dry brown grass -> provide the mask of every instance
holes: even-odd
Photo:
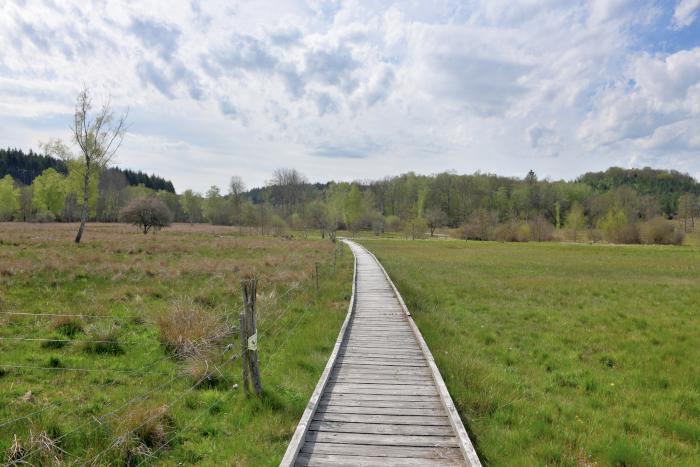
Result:
[[[142,404],[132,408],[117,420],[115,432],[120,434],[115,437],[115,450],[120,461],[125,465],[134,465],[147,457],[151,457],[153,451],[163,447],[168,439],[169,434],[174,431],[174,423],[166,407],[153,407],[149,408]]]
[[[59,466],[63,464],[63,456],[65,453],[45,431],[39,431],[33,428],[30,428],[29,436],[25,442],[21,443],[15,434],[13,443],[6,452],[8,458],[6,466],[26,465],[33,466]]]
[[[220,316],[216,315],[213,311],[204,309],[195,305],[190,299],[185,301],[175,301],[170,309],[165,310],[156,315],[155,320],[159,330],[159,339],[168,353],[176,353],[182,360],[192,357],[196,357],[201,353],[222,342],[234,329]]]
[[[0,223],[0,234],[3,244],[11,247],[0,249],[0,279],[12,280],[15,276],[48,272],[62,273],[72,271],[77,282],[88,272],[91,277],[117,281],[126,274],[136,273],[165,280],[191,275],[209,275],[227,279],[232,278],[244,279],[256,277],[264,283],[283,282],[296,272],[294,265],[319,260],[319,255],[332,248],[330,244],[310,246],[307,242],[274,238],[238,237],[238,228],[200,225],[177,224],[156,236],[136,234],[133,228],[120,224],[88,224],[84,242],[77,246],[72,241],[78,224],[46,224]],[[261,257],[254,268],[247,260],[240,261],[222,255],[210,257],[192,254],[197,248],[244,252]],[[192,234],[199,234],[194,245]],[[28,248],[33,254],[26,255]]]

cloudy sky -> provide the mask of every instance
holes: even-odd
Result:
[[[84,84],[99,98],[110,93],[117,114],[129,107],[130,131],[119,154],[120,166],[152,172],[173,180],[178,193],[189,187],[204,192],[213,184],[226,187],[231,175],[241,175],[249,187],[262,185],[277,167],[295,167],[313,181],[368,179],[412,171],[427,174],[453,169],[460,173],[488,172],[521,177],[531,168],[541,177],[571,179],[584,172],[603,170],[612,165],[674,169],[700,176],[700,0],[593,0],[355,1],[330,0],[228,1],[3,0],[0,11],[0,147],[37,148],[37,141],[55,137],[68,138],[77,93]]]

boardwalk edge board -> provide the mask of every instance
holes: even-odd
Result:
[[[333,351],[329,359],[322,375],[316,387],[292,438],[280,465],[280,467],[292,467],[296,461],[302,447],[313,418],[317,410],[322,396],[326,387],[335,364],[350,320],[353,314],[355,303],[357,272],[357,258],[355,255],[353,278],[350,302],[347,315],[340,332]]]
[[[356,243],[352,242],[364,249],[376,262],[379,266],[393,290],[407,318],[407,320],[430,367],[433,379],[437,386],[441,401],[448,415],[449,420],[458,438],[460,450],[468,464],[472,467],[482,467],[477,454],[470,440],[442,377],[435,363],[432,355],[419,330],[415,324],[409,310],[406,306],[401,295],[381,263],[377,259],[372,252],[363,246]]]

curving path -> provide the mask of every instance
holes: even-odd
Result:
[[[355,274],[350,308],[332,355],[283,459],[281,466],[481,466],[430,353],[395,287],[375,257],[362,246],[344,239],[355,255]]]

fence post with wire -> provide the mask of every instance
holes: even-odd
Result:
[[[241,280],[242,294],[244,305],[244,312],[241,316],[241,348],[243,371],[243,385],[246,396],[249,396],[249,377],[252,384],[252,390],[255,395],[260,395],[262,392],[262,387],[258,359],[257,345],[256,310],[257,279]]]

